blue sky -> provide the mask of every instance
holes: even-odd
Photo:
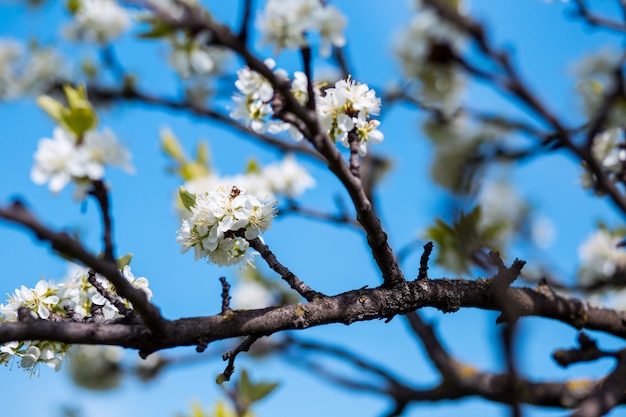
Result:
[[[216,268],[180,254],[174,237],[178,225],[171,199],[180,182],[165,172],[167,161],[158,148],[158,130],[169,125],[190,151],[200,137],[209,141],[212,160],[222,174],[236,174],[252,156],[267,164],[279,155],[212,123],[141,105],[124,104],[100,113],[101,126],[110,126],[130,149],[137,172],[133,177],[112,169],[106,178],[111,182],[118,253],[134,252],[133,272],[149,278],[156,302],[168,318],[215,314],[219,308],[219,276],[234,277],[235,270]],[[150,415],[160,417],[188,411],[191,400],[209,408],[221,394],[213,379],[225,367],[218,354],[198,365],[172,369],[155,383],[144,385],[129,379],[119,390],[98,395],[73,387],[65,374],[43,369],[39,378],[30,378],[19,369],[0,369],[0,390],[3,394],[3,414],[57,416],[62,405],[77,405],[85,417]],[[580,113],[571,72],[576,59],[612,41],[608,34],[591,34],[582,24],[567,19],[562,4],[547,5],[538,0],[472,1],[471,11],[489,24],[489,32],[498,43],[512,49],[523,75],[555,111],[573,118]],[[383,120],[384,141],[375,151],[394,158],[395,167],[380,189],[381,214],[393,248],[399,248],[419,235],[441,211],[445,193],[431,184],[428,177],[432,150],[419,131],[420,115],[408,107],[396,106]],[[56,197],[28,179],[37,140],[52,133],[53,123],[30,99],[0,104],[0,126],[4,127],[0,157],[0,205],[19,195],[43,221],[61,229],[80,229],[93,249],[99,245],[99,220],[94,203],[75,204],[68,189]],[[361,234],[306,219],[290,217],[278,220],[265,239],[279,257],[315,289],[331,294],[368,285],[377,286],[380,280]],[[562,155],[532,160],[508,172],[530,200],[556,224],[556,241],[549,251],[549,262],[571,276],[576,269],[576,250],[600,218],[616,225],[618,221],[607,203],[592,197],[578,185],[579,167],[569,156]],[[257,408],[259,416],[294,414],[314,417],[325,411],[331,415],[380,415],[389,405],[380,399],[338,390],[276,359],[253,363],[243,358],[236,366],[249,368],[253,378],[282,381],[281,389]],[[411,16],[406,2],[366,1],[336,3],[349,17],[347,32],[349,57],[359,81],[382,87],[399,76],[398,65],[392,58],[393,36]],[[409,336],[404,321],[397,318],[390,323],[374,322],[327,326],[302,332],[302,336],[345,345],[367,357],[372,358],[419,385],[437,381],[418,343]],[[483,369],[497,371],[503,368],[494,314],[470,310],[444,316],[428,309],[424,315],[434,321],[446,344],[456,356]],[[552,350],[573,345],[576,332],[562,324],[536,319],[524,319],[520,330],[520,369],[538,379],[560,379],[574,375],[600,376],[611,367],[610,361],[561,370],[548,358]],[[21,285],[34,285],[40,278],[62,278],[67,266],[21,230],[3,224],[0,234],[0,262],[4,268],[0,293],[8,293]],[[67,18],[56,1],[32,11],[16,2],[0,2],[0,36],[51,43],[59,37],[60,26]],[[137,72],[142,86],[159,94],[175,95],[178,85],[172,71],[163,64],[167,49],[149,41],[136,42],[129,35],[116,44],[117,55],[127,68]],[[477,415],[501,415],[505,407],[471,399],[450,403],[413,405],[408,415],[455,416],[465,412]],[[344,195],[337,180],[319,166],[301,158],[316,178],[319,186],[302,198],[305,205],[333,211],[335,194]],[[484,85],[471,86],[464,102],[478,109],[515,111],[512,105]],[[236,22],[237,2],[208,1],[207,6],[219,20],[229,23]],[[65,44],[61,50],[73,60],[90,53],[87,47]],[[291,71],[298,69],[295,53],[282,52],[277,64]],[[528,408],[531,416],[558,415],[557,411]],[[416,273],[417,257],[411,257],[406,272],[410,276]],[[608,348],[620,345],[614,338],[602,337],[602,346]],[[310,246],[292,243],[303,236],[314,243]],[[192,354],[193,347],[164,354]],[[446,275],[435,268],[432,276]],[[259,49],[264,56],[272,51]]]

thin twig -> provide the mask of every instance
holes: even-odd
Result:
[[[113,220],[110,211],[110,207],[108,190],[105,184],[102,180],[97,180],[92,182],[92,187],[88,194],[92,195],[98,203],[102,217],[103,229],[104,257],[107,261],[115,262],[115,252],[113,240]]]
[[[219,280],[221,284],[222,288],[221,296],[222,300],[221,313],[223,315],[228,313],[232,311],[230,307],[230,302],[231,298],[229,294],[230,286],[227,281],[225,277],[220,277]]]
[[[420,259],[420,265],[418,274],[417,279],[420,280],[427,280],[428,278],[427,272],[429,267],[428,266],[429,259],[434,247],[433,242],[429,241],[423,246],[424,250]]]
[[[311,301],[322,297],[326,297],[325,295],[312,289],[302,281],[292,272],[288,268],[281,264],[273,253],[266,244],[263,243],[259,238],[255,238],[248,241],[251,247],[258,251],[263,258],[267,263],[269,267],[280,275],[282,279],[288,283],[292,289],[296,291],[308,301]]]
[[[94,288],[118,310],[123,316],[132,321],[136,313],[131,309],[125,306],[125,305],[121,299],[104,288],[98,280],[97,280],[95,271],[91,269],[88,272],[88,280]]]
[[[222,357],[223,360],[228,360],[228,363],[224,371],[221,375],[223,377],[223,381],[229,381],[235,369],[234,363],[236,358],[239,353],[243,352],[247,352],[253,344],[255,342],[261,337],[257,336],[248,336],[244,341],[239,344],[236,348],[224,354]]]

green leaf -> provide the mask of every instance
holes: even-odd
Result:
[[[261,169],[258,163],[255,159],[250,159],[247,164],[245,171],[246,174],[255,173],[260,173]]]
[[[125,266],[129,265],[133,257],[133,253],[129,253],[115,260],[117,264],[119,269],[123,269]]]
[[[186,190],[181,186],[179,189],[179,193],[180,197],[182,203],[185,208],[191,211],[191,207],[195,206],[196,201],[196,197],[195,194],[191,193],[190,192]]]
[[[157,20],[150,22],[151,28],[146,32],[138,34],[138,38],[145,39],[157,39],[165,37],[173,34],[176,30],[175,28],[161,21]]]
[[[66,2],[66,6],[69,12],[73,15],[79,10],[82,4],[83,3],[79,0],[67,0]]]
[[[79,138],[82,138],[86,131],[96,128],[98,119],[90,105],[86,107],[80,107],[68,109],[64,109],[62,116],[62,124],[66,126],[70,130]]]
[[[179,170],[179,175],[187,181],[194,179],[199,178],[205,177],[209,175],[209,171],[207,167],[194,161],[195,162],[186,162],[182,164]]]
[[[240,378],[238,382],[237,391],[237,399],[238,403],[243,405],[245,409],[254,403],[264,398],[272,392],[278,385],[277,383],[273,383],[263,382],[255,383],[250,380],[246,370],[242,370]]]
[[[164,152],[175,160],[181,163],[181,164],[185,162],[186,158],[183,151],[179,141],[170,129],[162,129],[161,134],[161,147]]]
[[[206,142],[202,141],[198,143],[196,151],[196,162],[201,165],[206,166],[208,169],[209,165],[209,155],[208,146]]]
[[[437,244],[438,252],[436,263],[458,273],[467,273],[473,264],[473,260],[477,253],[486,248],[500,251],[497,242],[502,229],[507,224],[493,224],[486,227],[481,227],[481,209],[478,205],[468,213],[463,213],[450,225],[440,219],[436,219],[435,225],[427,229],[426,236]]]
[[[38,97],[37,103],[50,117],[58,123],[62,123],[62,114],[64,107],[60,102],[53,98],[46,95]]]
[[[81,83],[76,90],[67,84],[63,87],[69,107],[65,107],[62,103],[48,96],[40,96],[37,101],[40,107],[60,125],[75,134],[78,139],[81,139],[84,133],[96,127],[98,119],[87,97],[85,86]]]

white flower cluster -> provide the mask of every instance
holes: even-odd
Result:
[[[322,127],[331,139],[341,142],[345,147],[349,147],[349,132],[355,133],[358,141],[359,155],[366,156],[368,143],[381,143],[385,136],[378,129],[380,122],[369,117],[380,113],[380,99],[376,97],[375,91],[370,89],[366,84],[357,83],[349,79],[336,81],[335,86],[322,91],[315,87],[316,110]],[[240,92],[232,97],[237,106],[230,116],[236,119],[243,119],[254,131],[276,133],[287,130],[295,140],[301,140],[304,136],[293,125],[274,119],[274,107],[275,93],[269,81],[256,72],[245,67],[238,72],[238,79],[234,84]],[[301,72],[295,72],[291,92],[303,105],[308,98],[306,75]],[[281,69],[274,72],[281,77],[288,79],[286,72]],[[272,69],[275,65],[273,60],[267,60],[265,64]]]
[[[442,120],[438,118],[430,118],[425,121],[423,128],[428,138],[432,140],[436,152],[431,163],[431,174],[435,182],[455,192],[466,192],[472,185],[473,176],[476,166],[471,160],[480,155],[481,145],[495,143],[509,132],[501,126],[485,122],[479,124],[470,119],[466,114],[460,113],[448,120]]]
[[[66,35],[71,39],[104,44],[108,43],[120,36],[131,26],[131,19],[129,13],[123,8],[119,6],[115,0],[76,0],[74,20],[65,30]]]
[[[621,68],[622,64],[622,56],[620,52],[604,49],[583,58],[574,71],[579,78],[576,87],[582,97],[584,110],[589,119],[597,117],[598,113],[608,111],[604,108],[605,96],[615,88],[615,84],[618,80],[615,76],[615,71]],[[626,123],[626,101],[620,96],[615,100],[606,117],[605,126],[610,127],[623,127]]]
[[[331,139],[341,142],[345,147],[349,147],[349,133],[354,131],[357,135],[359,152],[361,156],[367,155],[367,143],[381,143],[385,137],[378,129],[380,122],[374,119],[370,119],[370,115],[378,115],[380,110],[380,99],[376,97],[375,92],[365,84],[356,83],[349,78],[345,80],[338,80],[333,88],[327,88],[323,94],[317,96],[317,109],[320,125],[324,128]]]
[[[592,149],[592,155],[598,161],[605,172],[612,180],[623,180],[624,178],[626,159],[626,144],[624,141],[624,136],[621,128],[614,127],[606,130],[596,135],[593,140]],[[593,188],[595,185],[595,179],[592,173],[586,170],[581,174],[582,186],[585,188]]]
[[[330,56],[330,44],[339,47],[344,46],[346,41],[343,31],[347,21],[346,17],[342,15],[338,9],[330,5],[325,5],[321,0],[268,0],[265,9],[258,22],[258,26],[263,36],[263,42],[274,45],[276,55],[284,48],[297,49],[307,45],[307,37],[314,33],[319,34],[321,41],[320,54],[325,57]]]
[[[273,119],[274,111],[272,101],[275,96],[273,88],[267,79],[256,72],[245,67],[237,72],[238,78],[234,85],[240,92],[232,96],[236,106],[229,116],[235,119],[242,119],[257,133],[269,132],[275,134],[289,129],[291,136],[298,140],[302,139],[302,135],[295,127],[282,121]],[[295,72],[291,92],[302,104],[306,103],[308,97],[307,90],[307,82],[305,74],[301,72]],[[280,68],[273,72],[280,78],[288,79],[288,73]],[[275,69],[275,62],[271,59],[267,59],[264,64],[271,69]]]
[[[184,188],[192,193],[197,194],[205,193],[221,186],[235,185],[240,189],[245,189],[249,194],[257,196],[265,196],[272,200],[278,195],[283,195],[289,198],[296,198],[315,185],[315,180],[296,160],[292,154],[287,154],[282,161],[262,167],[258,167],[245,173],[233,176],[220,176],[213,174],[188,181],[184,184]]]
[[[29,94],[37,94],[46,90],[49,86],[62,79],[65,71],[62,57],[53,50],[39,47],[32,47],[28,48],[23,44],[17,41],[0,38],[0,100],[5,99],[9,100],[18,98],[22,95]]]
[[[578,249],[578,253],[581,263],[578,276],[580,284],[586,286],[609,279],[617,272],[626,270],[626,251],[617,245],[625,238],[602,228],[590,236]]]
[[[437,57],[450,53],[459,54],[464,43],[464,36],[458,29],[442,19],[431,9],[420,9],[409,25],[407,29],[399,35],[396,48],[396,54],[399,58],[402,70],[406,76],[419,81],[419,93],[425,101],[442,104],[444,109],[451,113],[457,108],[460,93],[464,84],[464,80],[460,70],[452,62],[446,61],[446,57]]]
[[[231,305],[236,309],[255,309],[264,308],[275,304],[276,300],[273,294],[269,291],[267,287],[255,281],[244,279],[243,278],[235,287],[232,293]]]
[[[227,266],[242,263],[252,264],[252,257],[248,252],[249,245],[248,240],[253,239],[270,228],[275,214],[274,201],[266,200],[262,201],[238,188],[221,186],[215,190],[195,196],[195,204],[190,207],[191,216],[183,221],[178,233],[177,242],[181,245],[182,254],[194,248],[195,260],[205,258],[211,262],[221,266]]]
[[[105,319],[109,320],[121,317],[117,309],[89,282],[87,269],[76,266],[65,282],[58,284],[44,280],[40,280],[33,289],[23,286],[15,291],[9,298],[7,304],[0,304],[0,322],[14,322],[18,320],[19,310],[24,307],[28,309],[33,319],[50,319],[54,316],[70,319],[91,317],[94,310],[99,310]],[[28,341],[18,342],[14,341],[0,345],[0,364],[9,364],[15,357],[20,358],[19,366],[32,372],[36,372],[38,363],[44,363],[58,371],[70,346],[59,342],[37,341]],[[128,265],[122,269],[122,274],[134,287],[142,289],[149,298],[153,295],[148,287],[149,281],[143,277],[136,278]],[[115,295],[115,291],[109,281],[97,274],[96,279],[110,294]],[[69,309],[75,313],[72,317],[67,317]],[[130,303],[124,300],[126,306],[131,307]]]
[[[68,370],[73,382],[80,387],[95,390],[105,390],[115,388],[121,383],[123,375],[122,361],[123,357],[123,349],[118,346],[76,345],[71,351],[70,356],[73,360],[68,363]]]
[[[223,72],[224,67],[232,56],[229,51],[224,48],[216,46],[207,46],[207,36],[203,33],[192,39],[186,37],[182,38],[177,35],[168,38],[172,48],[169,60],[170,65],[174,68],[181,78],[186,79],[195,76],[207,76]]]
[[[83,198],[91,180],[99,180],[103,178],[105,165],[119,166],[132,173],[133,168],[130,164],[130,155],[126,148],[118,143],[114,133],[107,128],[103,132],[89,131],[80,139],[60,126],[53,130],[53,138],[44,138],[40,140],[37,151],[34,156],[35,164],[31,171],[31,180],[37,184],[49,183],[49,188],[53,193],[57,193],[63,189],[68,182],[75,181],[79,187],[75,195],[78,200]]]

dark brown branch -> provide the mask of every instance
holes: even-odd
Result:
[[[225,277],[220,277],[219,280],[221,284],[222,288],[221,297],[222,299],[221,314],[227,314],[232,310],[230,307],[230,302],[231,298],[229,294],[230,286],[227,281]]]
[[[429,259],[434,247],[433,242],[428,241],[423,247],[424,250],[420,259],[420,265],[418,274],[417,279],[420,280],[425,280],[429,278],[427,273],[428,269],[428,265]]]
[[[289,346],[289,338],[286,344],[288,362],[312,371],[323,378],[346,388],[381,395],[394,401],[396,406],[389,415],[399,415],[409,403],[415,402],[451,400],[474,396],[479,396],[489,400],[507,404],[511,403],[511,397],[507,387],[512,384],[509,375],[483,372],[469,366],[461,364],[448,357],[449,364],[456,366],[458,372],[453,379],[445,379],[433,388],[415,388],[406,384],[379,365],[342,348],[311,342],[300,343],[296,338],[294,345]],[[573,408],[577,406],[598,387],[601,385],[601,381],[535,382],[519,378],[515,384],[518,389],[519,401],[530,404],[563,408]],[[311,351],[326,354],[346,363],[361,371],[367,376],[382,378],[382,380],[367,381],[363,376],[350,377],[319,364],[299,352],[300,348],[305,352]],[[440,358],[445,364],[445,355]]]
[[[577,9],[572,14],[576,17],[580,17],[584,19],[586,23],[593,27],[601,28],[616,32],[623,34],[626,30],[626,25],[622,22],[616,20],[612,20],[602,16],[600,16],[591,12],[583,0],[574,0],[573,4],[577,5]]]
[[[281,207],[278,208],[278,218],[281,218],[281,215],[292,213],[301,215],[310,218],[326,221],[340,225],[349,226],[358,230],[362,230],[362,226],[355,219],[350,217],[347,213],[341,213],[335,215],[318,211],[301,206],[295,201],[289,200],[287,206]]]
[[[99,259],[84,248],[81,243],[65,233],[53,231],[42,224],[30,213],[22,203],[17,201],[6,208],[0,208],[0,218],[27,228],[35,234],[38,239],[49,242],[54,250],[69,258],[79,262],[101,274],[111,282],[119,295],[132,303],[133,307],[139,314],[151,330],[157,333],[163,329],[165,321],[162,317],[158,308],[149,302],[146,295],[143,291],[132,286],[122,275],[115,262],[104,259]],[[144,329],[142,333],[146,333],[149,329]]]
[[[224,354],[222,357],[223,360],[228,360],[228,363],[224,371],[218,378],[222,382],[229,381],[235,369],[234,362],[238,354],[242,352],[247,352],[250,348],[259,338],[258,336],[248,336],[244,341],[239,344],[236,348]]]
[[[585,399],[578,410],[570,416],[572,417],[596,417],[601,416],[607,413],[617,405],[623,401],[624,395],[626,388],[626,350],[622,350],[619,355],[617,364],[614,370],[608,376],[598,388],[597,391]]]
[[[490,83],[499,91],[507,93],[553,129],[560,143],[578,158],[586,163],[590,172],[595,176],[597,189],[605,192],[614,204],[622,213],[626,214],[626,198],[609,178],[605,174],[600,164],[589,151],[576,145],[565,127],[561,122],[539,99],[524,82],[511,62],[508,53],[494,49],[488,41],[482,26],[469,18],[460,14],[456,11],[442,2],[435,0],[424,0],[424,4],[436,11],[441,17],[453,24],[472,38],[482,53],[500,67],[504,74],[502,77],[487,78],[486,81]]]
[[[253,0],[244,0],[243,14],[242,14],[239,33],[238,38],[243,44],[247,44],[251,19],[253,4]]]
[[[121,89],[109,88],[97,85],[89,85],[89,96],[96,101],[107,101],[120,100],[135,101],[150,105],[163,107],[173,110],[184,111],[200,117],[216,121],[236,130],[246,134],[246,137],[251,137],[263,143],[279,149],[284,152],[294,152],[314,159],[318,161],[323,160],[318,153],[302,143],[298,144],[281,140],[269,135],[257,133],[226,115],[210,108],[200,106],[199,104],[185,100],[181,101],[163,97],[154,96],[140,91],[134,88],[127,88]]]
[[[119,311],[119,313],[131,321],[133,320],[135,313],[133,310],[125,306],[123,302],[116,295],[112,294],[104,288],[96,278],[96,274],[94,270],[88,270],[88,279],[89,283]]]
[[[115,262],[115,253],[113,241],[113,222],[110,211],[108,191],[106,186],[102,180],[92,181],[92,188],[89,192],[96,200],[99,206],[102,218],[103,229],[104,259],[111,262]]]
[[[305,75],[307,79],[307,97],[306,108],[312,111],[316,111],[316,104],[314,87],[313,83],[314,79],[312,72],[312,60],[311,51],[310,47],[307,46],[300,49],[303,63],[302,62]]]
[[[86,323],[73,323],[38,320],[27,323],[12,322],[0,323],[0,344],[15,340],[47,340],[71,343],[117,345],[149,352],[179,346],[195,346],[202,337],[208,342],[256,334],[268,335],[286,330],[300,329],[334,323],[350,324],[359,321],[382,319],[408,313],[424,307],[433,307],[445,312],[453,312],[465,307],[472,307],[488,310],[500,310],[500,302],[493,296],[492,281],[479,278],[474,280],[456,279],[436,279],[407,282],[401,286],[354,290],[334,296],[323,297],[307,303],[254,310],[235,311],[227,316],[220,315],[164,321],[162,335],[152,334],[146,326],[139,324],[119,324],[101,325]],[[512,287],[507,289],[509,302],[522,316],[536,316],[554,319],[574,327],[600,331],[626,339],[626,312],[618,311],[590,306],[585,302],[553,293],[546,293],[527,288]]]
[[[460,365],[447,351],[441,343],[436,335],[432,326],[423,321],[418,312],[414,311],[407,314],[407,319],[412,331],[417,335],[422,342],[428,356],[440,373],[444,381],[452,381],[453,383],[459,379]]]
[[[569,349],[561,349],[554,352],[552,356],[560,366],[565,367],[575,363],[596,361],[598,359],[608,357],[617,358],[618,354],[614,352],[609,352],[603,351],[598,348],[597,343],[583,332],[580,332],[578,339],[579,348]]]
[[[280,275],[282,279],[288,283],[290,287],[296,291],[308,301],[311,301],[321,297],[325,297],[325,295],[312,289],[302,281],[292,272],[286,267],[280,263],[276,257],[271,251],[268,246],[263,243],[259,238],[254,238],[256,239],[249,240],[250,246],[260,253],[260,254],[267,263],[269,267]]]
[[[358,138],[356,132],[349,132],[348,135],[349,148],[350,152],[349,163],[349,167],[350,171],[355,178],[360,178],[360,162],[359,155]]]

